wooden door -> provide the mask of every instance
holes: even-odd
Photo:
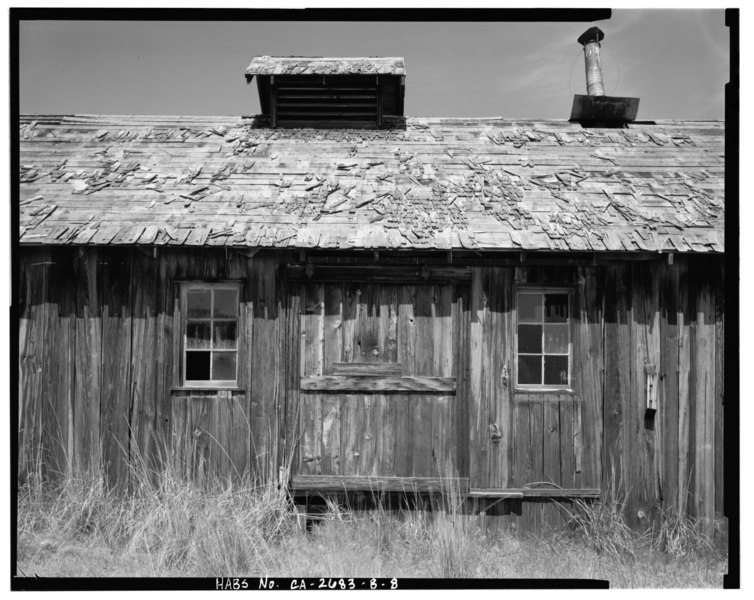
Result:
[[[512,376],[513,383],[512,448],[512,475],[509,486],[519,488],[538,487],[589,490],[596,490],[599,486],[600,443],[603,358],[602,319],[602,295],[599,272],[596,268],[563,269],[558,272],[538,272],[521,268],[517,272],[513,303],[513,333],[516,337],[513,347],[517,359]],[[526,373],[528,367],[521,362],[522,358],[544,359],[542,373]],[[527,329],[541,332],[543,340],[534,350],[522,337]],[[533,312],[522,304],[522,296],[539,302],[542,306]],[[548,374],[548,359],[552,359],[555,368]]]
[[[536,488],[594,489],[598,487],[600,451],[602,344],[602,286],[598,268],[489,266],[475,268],[472,280],[469,349],[468,471],[471,488],[492,490]],[[554,356],[562,362],[566,351],[559,347],[557,336],[532,347],[520,338],[535,329],[538,337],[553,333],[566,327],[568,335],[560,338],[568,346],[566,367],[553,370],[547,358]],[[567,295],[566,318],[551,319],[544,317],[545,293],[553,292],[563,306],[563,295]],[[541,296],[542,306],[534,311],[523,311],[518,294]],[[552,381],[552,372],[566,371],[565,382]],[[534,360],[540,367],[532,370]]]
[[[432,477],[457,473],[455,467],[461,432],[457,426],[459,376],[459,351],[466,316],[465,288],[454,284],[302,283],[300,289],[301,322],[300,393],[300,429],[298,473],[302,475]]]

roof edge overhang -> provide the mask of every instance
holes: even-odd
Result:
[[[165,249],[172,250],[202,249],[233,250],[243,252],[276,251],[305,252],[312,256],[338,255],[347,254],[367,256],[376,261],[383,257],[422,253],[427,255],[444,256],[451,252],[455,256],[467,255],[471,256],[506,257],[513,258],[518,262],[545,257],[551,258],[556,256],[565,261],[576,261],[580,264],[587,260],[598,265],[600,260],[654,260],[667,259],[668,255],[691,256],[725,256],[725,250],[680,250],[667,248],[659,250],[568,250],[533,248],[515,248],[463,247],[441,248],[421,246],[401,247],[355,247],[329,248],[291,245],[285,246],[254,246],[231,244],[162,244],[158,243],[102,244],[50,243],[27,241],[20,241],[19,247],[28,249],[35,248],[117,248],[124,249],[133,248],[155,250]]]

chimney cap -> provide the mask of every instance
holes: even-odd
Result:
[[[605,35],[597,26],[592,27],[583,33],[577,40],[580,44],[584,46],[589,43],[594,42],[600,43],[599,42],[604,39]]]

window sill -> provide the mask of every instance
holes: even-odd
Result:
[[[535,395],[546,397],[546,396],[561,395],[576,396],[577,392],[570,388],[514,388],[514,396]],[[525,398],[514,398],[518,401],[525,401]],[[540,398],[545,399],[557,400],[557,398]]]

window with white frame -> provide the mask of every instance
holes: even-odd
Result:
[[[571,341],[570,294],[568,289],[519,288],[516,295],[517,317],[516,342],[516,380],[518,387],[538,389],[561,389],[570,387],[571,379]]]
[[[188,283],[182,285],[183,329],[183,386],[216,387],[229,387],[237,385],[238,376],[239,298],[240,289],[238,284],[230,283],[206,284],[202,283]]]

